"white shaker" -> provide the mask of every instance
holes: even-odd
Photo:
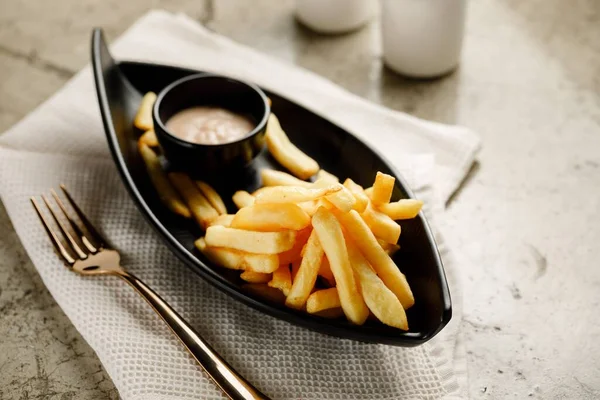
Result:
[[[464,31],[467,0],[382,0],[381,18],[382,28],[383,58],[386,65],[393,70],[404,75],[417,78],[430,78],[443,75],[453,70],[459,63]]]
[[[359,28],[371,20],[375,14],[377,9],[377,0],[296,0],[296,16],[299,21],[310,29],[319,33],[332,34],[342,33],[354,30]]]

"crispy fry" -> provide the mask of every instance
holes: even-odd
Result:
[[[371,199],[375,206],[380,206],[389,203],[390,201],[395,182],[395,178],[389,175],[379,172],[377,172],[375,180],[373,187],[373,193]]]
[[[399,328],[399,329],[408,330],[408,323],[405,311],[402,305],[394,293],[386,287],[384,283],[373,270],[351,239],[346,238],[346,244],[348,251],[349,259],[359,281],[359,286],[365,302],[373,314],[382,322],[387,325]]]
[[[240,278],[243,280],[247,282],[254,283],[266,283],[270,281],[272,276],[272,274],[257,272],[250,270],[246,270],[240,274]]]
[[[304,181],[299,179],[294,176],[287,173],[271,169],[262,169],[260,172],[261,178],[264,186],[290,186],[311,187],[311,182]]]
[[[209,223],[209,226],[221,226],[230,227],[234,216],[233,214],[222,214],[224,215],[220,215],[213,220]]]
[[[159,145],[154,129],[150,129],[145,132],[145,133],[141,135],[138,141],[150,147],[158,147]]]
[[[380,211],[387,215],[394,220],[401,220],[414,218],[418,215],[424,203],[420,200],[412,199],[404,199],[396,202],[385,204],[379,207]]]
[[[317,162],[308,156],[291,143],[289,139],[281,127],[279,120],[272,112],[269,117],[269,121],[267,127],[266,140],[267,148],[272,155],[279,163],[292,172],[297,177],[301,179],[306,179],[318,172],[319,166]]]
[[[348,213],[343,213],[337,212],[336,216],[340,221],[354,242],[378,275],[386,285],[398,298],[406,310],[414,304],[414,298],[405,276],[400,271],[388,254],[384,251],[367,225],[356,211],[353,210]]]
[[[355,203],[353,208],[360,213],[364,212],[369,202],[369,198],[364,192],[363,188],[359,185],[355,183],[351,178],[347,178],[343,185],[351,192],[355,199]]]
[[[301,253],[312,231],[312,226],[309,226],[299,231],[298,231],[294,245],[291,249],[281,253],[279,255],[280,264],[289,264],[301,259],[302,256]]]
[[[140,142],[138,145],[139,151],[145,163],[147,171],[154,186],[163,204],[175,213],[190,219],[191,215],[190,209],[186,205],[170,182],[165,173],[156,154],[145,144]]]
[[[327,257],[323,257],[319,270],[318,275],[325,279],[329,285],[329,286],[334,287],[335,285],[335,279],[328,260]]]
[[[279,259],[277,255],[259,254],[254,254],[226,248],[218,247],[208,247],[204,238],[199,238],[195,243],[196,248],[212,262],[218,265],[229,269],[240,270],[251,270],[255,272],[268,273],[275,271],[279,266]]]
[[[177,172],[168,173],[169,180],[184,199],[194,218],[201,227],[206,230],[210,222],[220,214],[213,208],[206,198],[202,194],[194,183],[186,174]]]
[[[306,188],[294,186],[286,186],[268,187],[262,188],[260,192],[255,195],[256,203],[301,203],[317,199],[339,191],[344,187],[338,184],[325,187],[316,187]]]
[[[377,240],[380,245],[383,249],[390,257],[397,252],[400,248],[400,246],[396,244],[389,243],[385,241],[378,238]]]
[[[196,181],[196,183],[201,192],[207,199],[211,205],[220,215],[227,214],[227,210],[225,205],[220,195],[210,185],[205,182],[201,181]]]
[[[307,312],[312,314],[327,310],[341,307],[341,303],[337,288],[333,287],[333,288],[324,289],[313,292],[308,298],[306,304],[306,308]]]
[[[295,230],[300,230],[310,225],[310,216],[298,206],[293,203],[281,203],[277,204],[256,204],[240,209],[236,214],[231,224],[231,228],[259,231],[264,231]]]
[[[329,183],[339,183],[339,178],[336,176],[323,169],[320,169],[317,174],[317,180],[323,180]]]
[[[372,198],[373,194],[373,187],[369,187],[364,190],[364,192],[370,200]]]
[[[313,230],[305,247],[302,260],[286,300],[285,304],[289,307],[297,309],[302,309],[312,290],[316,282],[318,273],[324,253],[323,249],[319,241],[316,231]]]
[[[291,273],[292,283],[295,281],[298,271],[302,261],[302,259],[298,259],[296,260],[290,264],[291,266]]]
[[[242,190],[235,192],[233,196],[232,195],[232,199],[234,203],[239,209],[250,206],[254,204],[255,200],[254,196],[247,192]]]
[[[368,309],[361,295],[350,264],[341,225],[332,212],[321,206],[314,216],[312,221],[313,227],[317,234],[320,242],[329,261],[331,269],[335,278],[342,308],[345,314],[350,321],[359,325],[365,322],[369,314]],[[377,243],[377,248],[381,248]]]
[[[230,248],[257,254],[277,254],[292,249],[297,235],[296,231],[264,232],[260,232],[250,231],[219,226],[210,226],[206,231],[205,239],[208,246]]]
[[[333,185],[338,188],[341,188],[336,192],[328,195],[324,198],[327,200],[337,208],[344,212],[350,211],[353,207],[356,201],[353,195],[347,188],[342,185],[338,183],[331,183],[324,179],[319,179],[314,183],[313,187],[318,188],[323,188],[330,187]]]
[[[401,227],[395,221],[385,214],[375,209],[370,204],[362,215],[361,213],[362,218],[367,224],[375,236],[389,243],[394,244],[398,242],[401,232]]]
[[[312,217],[317,210],[319,206],[319,204],[318,200],[312,200],[310,201],[298,203],[298,207],[299,205],[308,215]]]
[[[144,95],[141,101],[140,106],[136,115],[134,119],[134,126],[143,131],[153,129],[152,109],[157,96],[154,92],[149,92]]]
[[[277,270],[273,272],[271,280],[268,282],[268,286],[280,289],[284,294],[286,296],[288,296],[290,289],[292,285],[291,280],[291,275],[289,265],[281,265]]]

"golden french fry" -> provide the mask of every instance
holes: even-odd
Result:
[[[364,212],[369,202],[369,198],[364,192],[363,188],[351,179],[347,178],[343,185],[351,192],[355,199],[355,203],[354,208],[356,210],[360,213]]]
[[[290,186],[311,187],[312,184],[313,183],[301,180],[290,174],[283,172],[271,169],[262,169],[260,172],[261,178],[264,186]]]
[[[408,331],[408,323],[405,311],[399,300],[393,292],[387,288],[383,281],[376,274],[351,239],[347,238],[346,243],[349,259],[359,283],[360,290],[363,296],[365,302],[373,314],[384,324]]]
[[[378,238],[377,240],[380,245],[383,249],[390,257],[397,252],[400,248],[400,246],[396,244],[389,243]]]
[[[202,194],[192,180],[186,174],[178,172],[173,172],[168,174],[169,180],[183,198],[188,206],[194,218],[201,227],[206,230],[210,222],[217,217],[219,214],[211,205],[207,199]]]
[[[296,230],[300,230],[310,225],[310,216],[297,205],[293,203],[278,203],[274,204],[256,204],[240,209],[236,214],[231,224],[231,228],[259,231],[263,231]]]
[[[240,209],[250,206],[254,204],[255,200],[254,196],[249,193],[246,191],[241,190],[236,192],[233,194],[232,199],[235,205]]]
[[[320,243],[316,232],[313,230],[309,238],[303,253],[303,257],[296,275],[295,276],[291,289],[287,295],[285,304],[289,307],[297,309],[302,309],[316,283],[318,273],[324,253],[323,249]]]
[[[272,156],[283,166],[289,170],[297,177],[301,179],[306,179],[318,172],[319,166],[317,162],[304,153],[293,144],[292,144],[282,128],[279,121],[275,115],[271,112],[267,126],[266,141],[267,147]]]
[[[277,255],[271,254],[254,254],[232,249],[220,247],[208,247],[204,238],[199,238],[195,243],[195,247],[212,262],[218,265],[229,269],[240,270],[249,270],[262,273],[270,273],[276,270],[279,266],[279,259]]]
[[[385,241],[386,242],[394,244],[398,242],[401,232],[401,226],[387,215],[375,209],[370,204],[361,216],[376,237]]]
[[[145,144],[150,147],[158,147],[159,145],[155,132],[153,129],[149,129],[143,134],[142,134],[138,140],[142,143]]]
[[[405,277],[387,253],[382,248],[368,226],[356,211],[353,210],[348,213],[337,212],[335,215],[345,228],[349,235],[378,275],[386,285],[398,298],[406,310],[414,304],[414,298],[409,285]]]
[[[291,280],[291,275],[289,265],[281,265],[277,270],[273,272],[271,280],[268,282],[268,286],[280,289],[284,294],[286,296],[288,296],[289,291],[292,285]]]
[[[220,215],[227,214],[227,210],[225,205],[220,195],[210,185],[205,182],[201,181],[196,181],[196,183],[201,192],[208,200],[211,205]]]
[[[205,239],[208,246],[217,247],[225,247],[258,254],[277,254],[288,250],[293,247],[297,235],[296,231],[262,232],[250,231],[219,226],[210,226],[206,231]]]
[[[395,182],[395,178],[389,175],[379,172],[377,172],[375,180],[373,187],[373,191],[371,199],[375,206],[380,206],[390,202],[391,197]]]
[[[245,281],[247,282],[254,283],[267,283],[271,280],[272,274],[257,272],[250,270],[246,270],[240,274],[240,278]]]
[[[148,130],[153,129],[152,109],[157,96],[154,92],[149,92],[144,95],[141,102],[140,106],[136,115],[134,119],[134,126],[144,131]]]
[[[311,216],[315,214],[319,206],[319,200],[313,200],[305,202],[297,203],[309,216]]]
[[[172,185],[163,169],[157,156],[146,144],[139,142],[138,145],[139,151],[143,159],[150,178],[163,204],[175,213],[187,218],[191,218],[191,212]]]
[[[339,178],[336,176],[323,169],[320,169],[317,174],[317,180],[323,180],[329,183],[339,183]]]
[[[292,283],[295,281],[298,271],[302,261],[302,259],[298,259],[296,260],[290,264],[291,266],[291,275]]]
[[[423,202],[421,200],[411,199],[404,199],[396,202],[381,205],[379,208],[380,211],[387,215],[394,220],[399,220],[415,218],[418,214],[423,206]]]
[[[347,188],[342,185],[338,183],[331,183],[324,179],[319,179],[314,183],[313,187],[318,188],[324,188],[333,186],[341,189],[336,192],[325,196],[325,199],[343,212],[348,212],[353,208],[356,201],[353,195]]]
[[[261,188],[261,191],[255,195],[256,201],[257,204],[264,203],[300,203],[314,200],[342,190],[343,186],[338,184],[325,187],[314,187],[306,188],[294,186],[285,186],[267,187]]]
[[[289,264],[301,259],[302,255],[302,251],[304,247],[307,242],[312,230],[312,226],[309,226],[297,232],[296,239],[294,245],[291,249],[281,253],[279,255],[280,264]]]
[[[332,212],[321,206],[313,217],[312,222],[313,228],[316,232],[329,262],[336,282],[337,288],[341,303],[342,309],[349,320],[354,323],[360,325],[364,323],[369,315],[369,311],[360,292],[351,266],[348,257],[345,241],[340,223]],[[377,248],[381,248],[377,243]]]
[[[209,223],[209,226],[221,226],[230,227],[233,219],[235,215],[231,214],[222,214],[217,217]]]
[[[334,287],[335,285],[335,279],[328,260],[327,257],[323,257],[319,270],[318,275],[325,279],[329,285],[329,286]]]
[[[341,303],[337,288],[333,287],[333,288],[324,289],[313,292],[308,298],[306,304],[306,309],[308,313],[313,314],[318,313],[325,310],[333,309],[341,307]]]
[[[373,187],[369,187],[364,190],[364,192],[370,200],[371,198],[372,200],[373,192]]]

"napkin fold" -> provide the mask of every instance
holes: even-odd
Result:
[[[0,196],[24,246],[52,295],[99,357],[123,399],[219,399],[223,397],[160,320],[134,291],[115,278],[83,278],[63,268],[32,210],[27,205],[28,197],[46,192],[64,182],[85,211],[122,253],[123,264],[157,291],[191,323],[239,372],[274,399],[447,399],[465,397],[466,365],[459,329],[461,306],[458,267],[440,234],[436,234],[452,292],[454,316],[452,322],[434,339],[421,347],[407,349],[342,340],[308,331],[262,314],[231,299],[201,280],[172,255],[141,217],[124,189],[108,151],[101,124],[90,67],[86,67],[59,91],[0,138]],[[248,80],[285,96],[341,125],[374,147],[399,169],[416,193],[427,205],[425,211],[434,228],[442,213],[442,205],[465,176],[479,147],[479,138],[468,129],[428,122],[367,102],[319,76],[254,51],[210,32],[186,16],[154,11],[139,19],[111,48],[117,59],[134,59],[176,65],[217,72]]]

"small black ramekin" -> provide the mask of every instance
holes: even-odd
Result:
[[[255,85],[222,76],[210,74],[197,74],[182,78],[165,87],[159,94],[153,108],[154,129],[161,148],[171,168],[188,173],[194,177],[209,178],[221,173],[225,174],[234,173],[236,169],[244,169],[264,148],[266,128],[270,109],[267,98],[263,91]],[[177,112],[195,106],[208,106],[221,107],[251,118],[256,125],[254,129],[243,137],[235,141],[222,144],[198,144],[183,140],[170,133],[166,127],[167,121]]]

